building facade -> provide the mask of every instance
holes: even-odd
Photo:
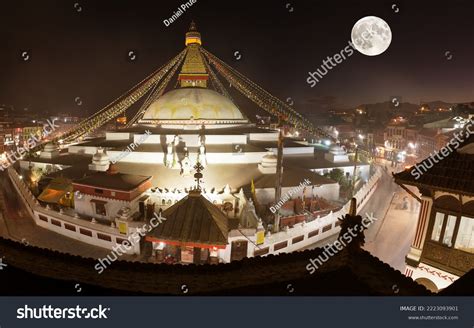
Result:
[[[474,267],[474,182],[473,178],[474,166],[474,138],[472,134],[460,147],[435,164],[428,158],[409,169],[395,175],[395,181],[407,190],[421,202],[415,237],[406,260],[406,275],[423,284],[433,291],[440,291]],[[413,187],[417,188],[419,192],[413,193]]]

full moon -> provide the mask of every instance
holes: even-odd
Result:
[[[391,30],[388,24],[381,18],[374,16],[366,16],[355,23],[351,33],[351,37],[354,48],[364,55],[371,56],[379,55],[386,51],[390,45],[392,38]]]

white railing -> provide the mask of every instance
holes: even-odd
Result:
[[[95,223],[63,213],[58,212],[41,206],[22,179],[14,169],[8,168],[8,174],[11,180],[37,225],[66,236],[86,243],[110,249],[127,237],[119,233],[117,228]],[[255,244],[255,236],[248,237],[253,243],[249,243],[248,256],[252,256],[284,253],[300,250],[339,232],[339,219],[349,212],[350,201],[339,210],[317,218],[309,222],[303,222],[296,224],[292,227],[266,237],[264,243],[257,246]],[[381,176],[382,172],[378,169],[375,173],[354,196],[357,200],[358,209],[362,208],[368,201],[374,192]],[[242,235],[229,238],[229,247],[234,240],[242,239]],[[224,257],[225,261],[230,261],[230,251],[226,250]],[[84,229],[91,230],[92,236],[85,235],[81,233]]]
[[[13,168],[8,168],[8,174],[15,188],[20,196],[28,211],[34,220],[36,225],[76,240],[93,245],[105,248],[110,249],[119,244],[129,236],[120,234],[118,228],[98,223],[94,223],[83,218],[76,217],[65,212],[61,213],[49,208],[42,207],[23,180]],[[129,252],[139,254],[139,246]]]
[[[250,244],[249,249],[248,256],[266,255],[271,254],[286,253],[299,250],[307,247],[319,241],[329,237],[339,232],[340,230],[338,219],[347,214],[350,208],[350,200],[339,210],[335,212],[331,212],[323,217],[318,217],[314,220],[310,222],[303,222],[296,224],[292,227],[266,237],[264,243],[257,246]],[[357,200],[357,208],[360,209],[366,204],[374,192],[382,174],[379,168],[376,172],[354,196]]]

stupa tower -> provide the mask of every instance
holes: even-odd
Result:
[[[201,35],[197,30],[195,22],[191,22],[189,30],[186,34],[185,40],[185,44],[187,47],[187,53],[178,78],[182,88],[187,87],[196,87],[207,88],[207,81],[209,76],[201,54],[199,48],[202,44]]]

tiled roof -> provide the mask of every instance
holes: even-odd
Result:
[[[440,190],[459,192],[465,194],[474,195],[474,154],[470,153],[462,153],[456,150],[440,160],[436,156],[436,161],[429,157],[412,167],[394,175],[395,180],[399,183],[422,187],[432,188]],[[474,135],[472,135],[460,146],[463,147],[474,142]],[[429,168],[426,171],[423,167]]]
[[[287,285],[291,283],[295,289],[292,295],[383,295],[390,296],[429,295],[430,291],[365,251],[352,253],[345,249],[332,257],[312,275],[306,269],[310,259],[317,258],[324,251],[319,248],[299,252],[261,257],[248,258],[228,264],[208,265],[192,265],[145,264],[138,262],[117,261],[100,275],[93,269],[98,260],[90,258],[83,258],[36,247],[0,238],[0,252],[8,261],[8,267],[3,274],[9,274],[11,268],[18,269],[15,275],[5,277],[11,284],[0,284],[0,292],[13,285],[9,292],[14,295],[25,293],[29,295],[50,293],[49,287],[58,292],[57,286],[66,280],[104,288],[95,293],[118,295],[142,293],[165,295],[182,295],[181,287],[184,281],[190,289],[189,295],[288,295]],[[36,276],[51,279],[43,284],[37,284]],[[24,277],[27,272],[34,274],[21,279],[20,272]],[[28,283],[34,278],[35,284]],[[133,280],[129,277],[133,272]],[[67,290],[67,284],[63,284]]]
[[[216,206],[211,203],[199,193],[195,192],[191,192],[190,194],[163,212],[162,215],[166,220],[159,224],[155,229],[150,232],[149,236],[156,239],[166,241],[177,241],[185,243],[191,243],[213,245],[223,245],[227,244],[228,230],[228,219]]]
[[[446,296],[470,296],[474,295],[474,269],[471,270],[444,289],[440,291],[439,295]]]

